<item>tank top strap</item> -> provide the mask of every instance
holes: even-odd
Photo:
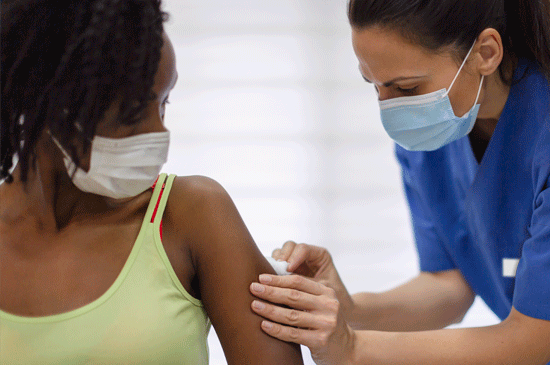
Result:
[[[158,176],[158,177],[152,187],[153,189],[153,193],[150,199],[146,215],[143,222],[152,222],[155,217],[159,202],[166,180],[167,174],[163,173]]]
[[[153,224],[160,226],[165,208],[166,208],[167,203],[171,188],[176,177],[176,175],[172,174],[168,176],[165,174],[160,174],[163,178],[161,183],[160,179],[160,175],[156,186],[155,191],[161,187],[158,195],[153,194],[151,202],[156,202],[156,206],[151,220]]]

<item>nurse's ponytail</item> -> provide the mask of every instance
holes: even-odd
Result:
[[[509,46],[516,56],[537,61],[547,76],[550,77],[550,0],[504,0],[505,10],[507,17],[507,27],[506,31],[509,42]]]
[[[543,73],[550,79],[550,0],[350,0],[348,11],[349,20],[353,28],[364,28],[372,26],[387,27],[398,31],[407,39],[435,52],[452,45],[458,49],[457,60],[461,62],[475,40],[484,29],[495,28],[502,37],[505,55],[500,68],[500,75],[504,82],[510,83],[511,79],[506,77],[505,70],[512,66],[515,59],[526,58],[538,63]]]

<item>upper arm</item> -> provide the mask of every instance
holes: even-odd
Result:
[[[230,197],[220,185],[210,179],[195,177],[184,182],[176,180],[174,193],[183,195],[175,201],[187,200],[185,206],[180,212],[182,223],[187,227],[184,239],[187,240],[195,267],[202,301],[222,345],[228,364],[302,364],[301,352],[299,346],[275,339],[265,334],[260,328],[261,318],[252,312],[251,303],[254,299],[249,291],[250,284],[256,281],[260,273],[275,273],[254,242]]]

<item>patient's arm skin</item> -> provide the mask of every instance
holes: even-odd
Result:
[[[194,296],[201,299],[222,345],[228,364],[268,365],[273,364],[303,364],[299,345],[283,342],[264,333],[260,326],[262,319],[252,311],[250,306],[254,298],[250,293],[249,286],[262,273],[275,273],[257,247],[227,192],[216,181],[203,177],[177,177],[174,183],[163,219],[163,242],[171,262],[184,287]]]

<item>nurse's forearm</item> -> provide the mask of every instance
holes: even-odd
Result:
[[[351,313],[346,316],[349,325],[356,329],[383,331],[418,331],[440,329],[460,321],[471,305],[475,296],[458,271],[453,270],[434,274],[430,273],[422,273],[410,281],[392,290],[381,293],[360,293],[353,295],[354,307]]]
[[[487,364],[544,365],[550,360],[548,346],[548,332],[531,331],[515,323],[506,321],[498,325],[480,328],[452,329],[418,332],[390,332],[356,331],[354,364],[363,364],[376,365],[380,364],[405,365],[415,364],[432,365],[464,365]]]

